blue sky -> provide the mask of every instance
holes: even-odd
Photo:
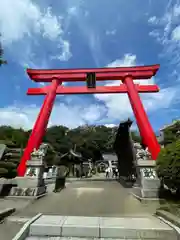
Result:
[[[160,70],[154,79],[141,81],[142,84],[157,83],[161,89],[160,93],[145,94],[141,95],[145,107],[152,125],[156,131],[164,125],[180,117],[180,79],[178,73],[180,69],[180,1],[152,0],[112,0],[63,0],[59,1],[47,0],[34,1],[30,0],[0,0],[0,31],[2,35],[2,41],[8,65],[2,66],[0,70],[1,91],[0,98],[0,125],[6,124],[27,129],[32,128],[43,100],[43,96],[26,96],[26,92],[29,87],[43,86],[42,84],[34,83],[28,78],[25,71],[26,67],[35,68],[89,68],[111,66],[128,66],[161,63]],[[86,124],[116,124],[129,117],[134,119],[127,95],[115,94],[113,95],[76,95],[58,96],[48,125],[65,125],[71,128]],[[112,81],[107,83],[114,84]]]

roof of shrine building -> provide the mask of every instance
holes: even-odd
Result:
[[[163,131],[168,128],[174,126],[178,121],[179,123],[180,119],[175,119],[177,120],[173,120],[171,124],[165,125],[159,130],[162,131]]]
[[[102,155],[104,160],[107,161],[109,160],[114,161],[118,161],[117,155],[114,153],[106,153],[108,154],[104,154]]]

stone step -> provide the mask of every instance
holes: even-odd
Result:
[[[71,237],[44,237],[40,238],[36,236],[37,237],[27,237],[26,240],[126,240],[123,238],[124,239],[115,238],[117,239],[111,238],[107,238],[109,239],[105,238],[87,238]],[[133,240],[131,239],[125,239],[128,240]],[[152,240],[156,240],[154,239],[149,239]]]
[[[28,240],[126,240],[123,238],[124,239],[115,238],[117,239],[111,238],[107,238],[109,239],[105,238],[87,238],[71,237],[46,237],[40,238],[36,236],[37,237],[29,237],[25,239]],[[128,240],[133,240],[131,239],[125,239]],[[152,240],[157,240],[155,239],[149,239]]]
[[[127,218],[97,217],[61,216],[43,215],[32,224],[31,224],[29,233],[30,237],[41,237],[45,236],[54,237],[72,237],[81,238],[85,237],[90,238],[102,238],[109,239],[113,238],[118,239],[154,239],[173,240],[178,239],[177,234],[174,229],[160,220],[154,217],[149,218],[147,217],[136,218],[136,217],[131,218],[125,217]]]

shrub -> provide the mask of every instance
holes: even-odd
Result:
[[[0,161],[0,178],[3,177],[9,179],[13,178],[17,176],[17,172],[16,170],[17,166],[18,165],[12,162],[4,161]]]
[[[5,178],[8,172],[8,170],[4,168],[0,168],[0,178]]]
[[[164,182],[169,188],[180,189],[180,139],[175,142],[167,145],[165,148],[161,149],[161,151],[158,157],[157,164],[157,173],[160,178],[164,180]]]
[[[6,175],[6,178],[9,179],[15,178],[17,175],[17,170],[16,169],[12,169],[9,171],[8,172]]]
[[[0,161],[0,167],[2,167],[8,169],[12,169],[16,168],[16,164],[12,162],[6,161],[8,162],[4,161]]]
[[[11,162],[15,164],[16,164],[16,167],[20,162],[20,160],[16,158],[13,159],[12,157],[10,161]]]

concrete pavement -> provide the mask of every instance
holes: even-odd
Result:
[[[5,222],[0,224],[0,239],[5,240],[12,240],[14,236],[18,233],[23,226],[23,223],[17,222],[13,222],[7,221]]]
[[[155,212],[158,207],[157,203],[148,204],[142,204],[130,194],[131,189],[126,189],[121,186],[119,182],[113,181],[94,181],[75,181],[71,183],[67,183],[65,189],[58,193],[53,193],[54,184],[49,184],[48,187],[49,194],[43,198],[37,200],[30,203],[26,204],[20,200],[22,204],[23,209],[21,211],[18,204],[18,211],[8,218],[4,224],[0,226],[0,232],[4,238],[2,239],[10,240],[13,234],[18,231],[24,222],[39,213],[46,215],[63,216],[104,217],[112,217],[139,218],[152,218],[152,214]],[[7,231],[8,227],[11,230]]]
[[[121,186],[118,182],[105,182],[101,181],[95,182],[90,182],[81,181],[67,184],[67,187],[59,193],[55,193],[51,192],[47,196],[32,203],[25,207],[22,211],[18,211],[15,215],[29,217],[33,216],[40,212],[40,213],[53,215],[72,216],[111,216],[115,217],[128,215],[129,216],[143,216],[155,213],[157,207],[157,203],[148,205],[143,205],[130,194],[130,189],[126,189]]]

